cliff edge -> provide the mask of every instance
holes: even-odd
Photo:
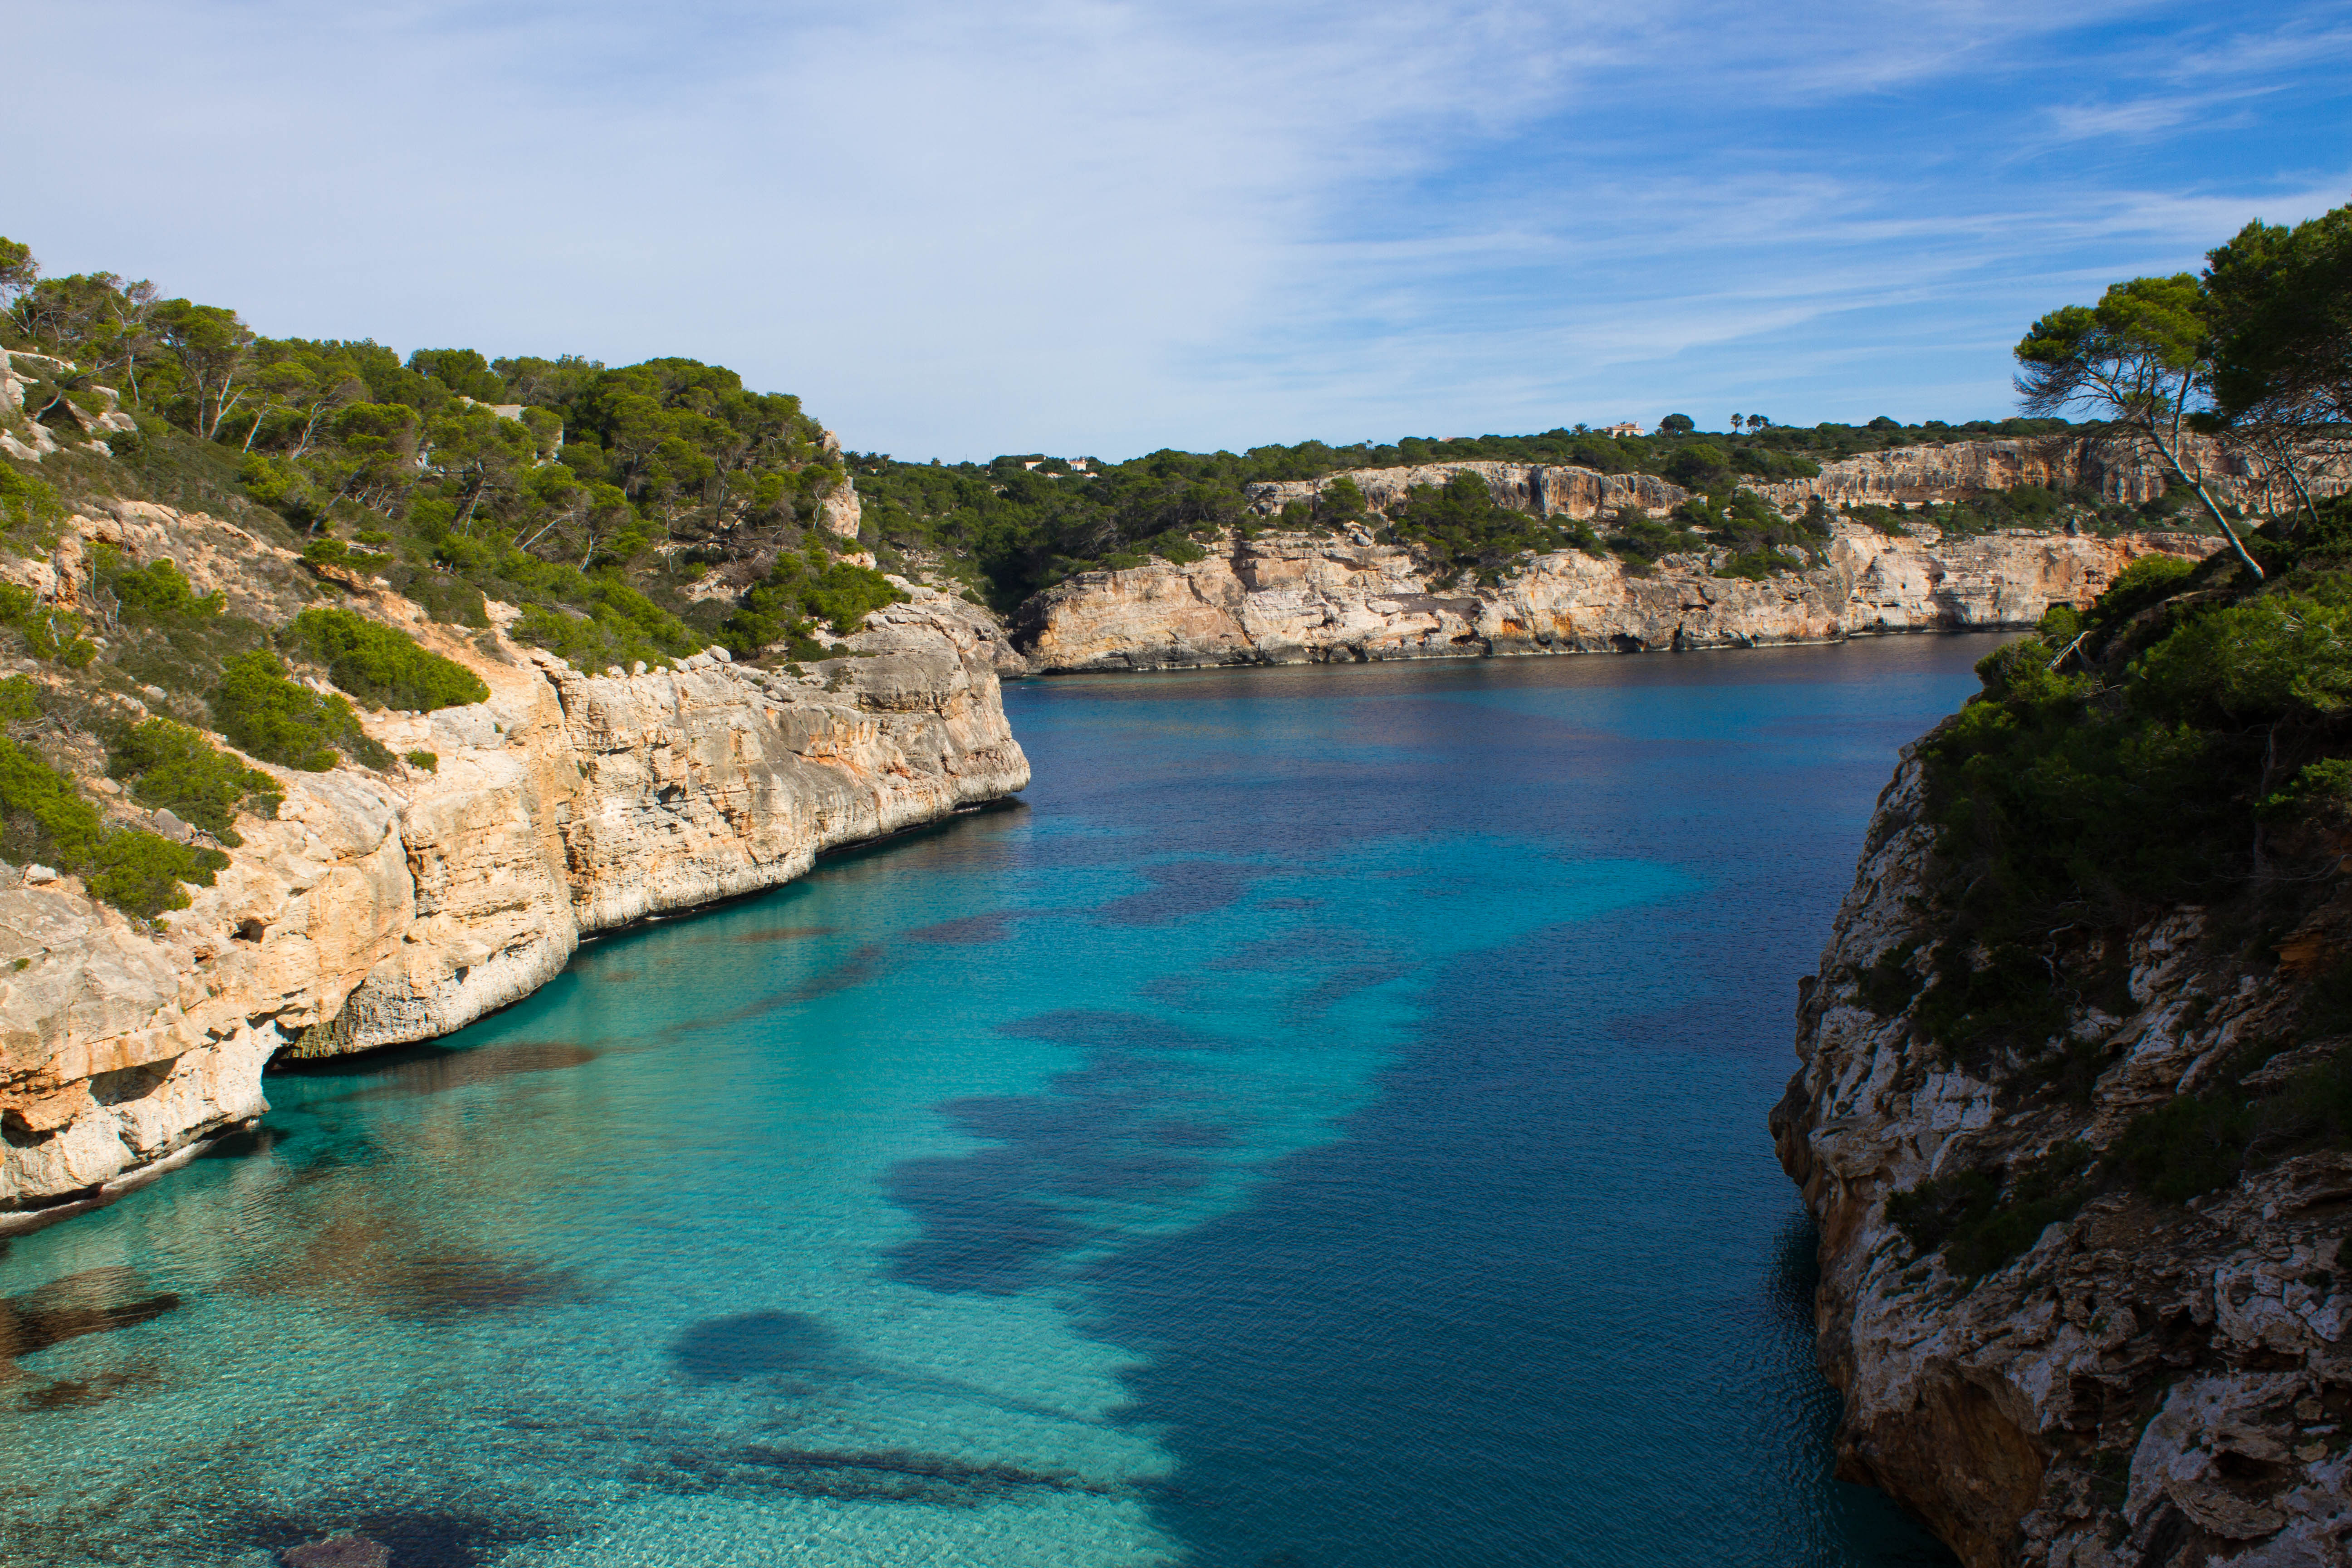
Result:
[[[266,1110],[260,1074],[269,1059],[358,1050],[441,1035],[530,993],[561,970],[583,934],[794,879],[824,849],[919,825],[1025,787],[1029,766],[1007,726],[991,657],[995,629],[970,605],[929,591],[873,613],[839,656],[794,673],[761,670],[703,652],[667,670],[592,674],[501,636],[441,625],[382,584],[346,572],[339,599],[479,676],[488,700],[425,713],[362,713],[367,734],[404,760],[379,770],[345,762],[320,773],[264,766],[284,795],[272,818],[240,820],[242,842],[213,881],[162,921],[139,921],[92,898],[80,878],[10,867],[0,901],[0,1229],[44,1222],[104,1199]],[[292,556],[217,520],[135,502],[70,520],[51,563],[18,562],[54,602],[71,599],[81,556],[98,543],[137,559],[174,559],[198,589],[254,584],[288,571]],[[119,816],[131,805],[94,768],[85,776]],[[98,700],[146,713],[129,688]]]

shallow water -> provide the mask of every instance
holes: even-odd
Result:
[[[1825,648],[1055,680],[1009,688],[1006,706],[1036,768],[1027,803],[836,860],[777,893],[597,942],[541,994],[436,1047],[272,1078],[263,1127],[113,1207],[17,1241],[0,1258],[0,1562],[264,1565],[273,1549],[352,1526],[394,1547],[394,1568],[870,1563],[1336,1565],[1945,1563],[1949,1559],[1876,1495],[1827,1478],[1832,1396],[1811,1360],[1809,1237],[1762,1124],[1788,1074],[1795,977],[1811,969],[1895,750],[1962,700],[1986,638],[1912,638]]]

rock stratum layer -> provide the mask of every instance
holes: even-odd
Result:
[[[2019,1061],[1958,1065],[1924,1038],[1916,999],[1892,1000],[1872,976],[1929,958],[1943,938],[1923,766],[1909,755],[1877,807],[1856,878],[1799,1009],[1799,1070],[1770,1121],[1780,1156],[1820,1225],[1819,1349],[1824,1371],[1846,1399],[1837,1439],[1839,1475],[1883,1488],[1922,1518],[1974,1568],[2019,1563],[2073,1568],[2315,1568],[2350,1561],[2352,1432],[2352,1272],[2341,1252],[2352,1196],[2352,1156],[2328,1150],[2286,1160],[2183,1207],[2122,1190],[2096,1197],[1982,1279],[1956,1279],[1940,1254],[1921,1258],[1888,1216],[1887,1197],[1955,1171],[2018,1168],[2072,1140],[2104,1152],[2137,1113],[2193,1091],[2248,1043],[2285,1037],[2310,969],[2352,952],[2352,910],[2330,903],[2279,942],[2280,973],[2267,981],[2247,972],[2242,932],[2208,931],[2205,910],[2178,909],[2128,933],[2128,1006],[2120,1017],[2079,1006],[2074,1031],[2109,1061],[2084,1099],[2062,1093]],[[2297,1048],[2263,1070],[2285,1075],[2344,1043],[2329,1039]]]
[[[1839,521],[1817,567],[1758,580],[1711,575],[1702,559],[1673,555],[1646,572],[1577,551],[1541,555],[1518,563],[1496,587],[1433,588],[1431,570],[1405,548],[1378,543],[1360,529],[1344,541],[1279,532],[1235,542],[1204,561],[1084,573],[1023,605],[1013,640],[1040,671],[1159,669],[1227,665],[1744,647],[1909,631],[2001,628],[2032,624],[2053,604],[2087,605],[2129,561],[2149,552],[2204,556],[2221,542],[2191,534],[2145,531],[2112,539],[2011,531],[1940,542],[1930,531],[1901,539]]]
[[[276,820],[245,822],[229,866],[160,932],[92,900],[73,878],[0,890],[0,1227],[53,1218],[105,1196],[266,1110],[260,1073],[275,1055],[317,1056],[417,1040],[446,1033],[528,994],[561,971],[583,934],[784,882],[807,871],[819,851],[929,822],[1024,787],[1029,766],[1008,728],[992,661],[996,629],[967,605],[929,592],[875,613],[845,656],[794,679],[697,655],[674,671],[593,677],[492,634],[467,641],[384,590],[363,605],[482,676],[488,700],[423,715],[373,715],[366,727],[394,752],[434,752],[437,766],[273,773],[286,792]],[[202,588],[234,576],[234,555],[283,556],[224,523],[131,505],[114,518],[74,520],[52,589],[69,592],[80,541],[101,537],[142,557],[169,548]]]

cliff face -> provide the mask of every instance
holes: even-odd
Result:
[[[2086,604],[2125,563],[2143,552],[2208,554],[2220,542],[2200,535],[2146,531],[2107,540],[2022,530],[1945,541],[1929,526],[1899,540],[1839,521],[1819,567],[1756,582],[1712,575],[1706,556],[1670,556],[1648,570],[1572,552],[1524,560],[1496,586],[1433,587],[1435,572],[1359,526],[1339,537],[1274,531],[1219,541],[1210,560],[1080,574],[1027,602],[1016,615],[1013,644],[1039,671],[1163,668],[1217,664],[1736,646],[1910,630],[2030,625],[2052,603]],[[1943,503],[2028,485],[2091,491],[2134,505],[2163,494],[2164,476],[2149,464],[2105,457],[2083,443],[1995,441],[1895,449],[1826,464],[1819,477],[1752,488],[1790,516],[1819,498],[1831,506]],[[1414,489],[1475,472],[1500,505],[1535,514],[1583,520],[1633,507],[1654,516],[1676,508],[1690,493],[1654,476],[1500,461],[1373,469],[1247,487],[1253,512],[1270,519],[1345,476],[1358,486],[1372,513],[1391,514]],[[2264,499],[2217,448],[2210,448],[2211,487],[2220,501],[2258,507]],[[2352,488],[2352,467],[2321,478],[2324,493]]]
[[[2352,1272],[2341,1253],[2352,1199],[2352,1155],[2325,1151],[2284,1161],[2182,1207],[2124,1191],[2095,1197],[1982,1279],[1957,1278],[1942,1255],[1921,1258],[1888,1216],[1888,1195],[1963,1170],[2022,1170],[2073,1142],[2099,1155],[2138,1112],[2199,1089],[2242,1047],[2292,1036],[2304,978],[2352,946],[2352,910],[2330,902],[2278,942],[2280,970],[2266,980],[2247,966],[2244,932],[2211,929],[2206,910],[2179,908],[2127,933],[2128,1003],[2118,1016],[2078,1005],[2073,1036],[2103,1069],[2074,1094],[2007,1055],[1967,1064],[1927,1043],[1916,1000],[1888,994],[1889,968],[1924,967],[1949,929],[1938,908],[1922,764],[1908,756],[1881,803],[1817,976],[1803,983],[1797,1044],[1801,1066],[1770,1122],[1780,1155],[1820,1224],[1819,1348],[1825,1373],[1846,1396],[1838,1445],[1840,1476],[1882,1487],[1926,1520],[1974,1568],[2016,1563],[2122,1568],[2345,1564],[2351,1530]],[[2345,1042],[2321,1039],[2274,1059],[2244,1083],[2282,1082]]]
[[[2168,485],[2162,468],[2147,458],[2101,451],[2084,440],[1970,441],[1885,450],[1822,464],[1819,477],[1776,482],[1742,481],[1784,509],[1801,509],[1816,495],[1831,505],[1948,503],[1979,492],[2030,486],[2092,491],[2108,500],[2137,505],[2164,495]],[[1418,486],[1441,486],[1456,472],[1474,472],[1486,481],[1498,504],[1531,513],[1584,519],[1630,504],[1656,515],[1681,503],[1691,492],[1654,476],[1637,473],[1609,475],[1573,466],[1474,461],[1350,471],[1346,477],[1357,483],[1371,510],[1390,513]],[[2191,437],[2189,448],[2207,466],[2209,489],[2221,503],[2258,507],[2263,500],[2244,463],[2210,439]],[[1266,482],[1246,488],[1255,512],[1271,517],[1291,501],[1310,499],[1342,475],[1315,480]],[[2332,495],[2352,486],[2352,463],[2339,458],[2321,468],[2316,492]]]
[[[2205,555],[2220,542],[2188,534],[2140,533],[2112,539],[2014,532],[1942,542],[1929,531],[1901,540],[1839,521],[1821,567],[1756,581],[1712,576],[1697,557],[1669,557],[1646,573],[1574,551],[1524,561],[1496,586],[1437,590],[1406,549],[1376,543],[1360,529],[1344,541],[1276,532],[1232,542],[1204,561],[1081,574],[1023,605],[1013,640],[1041,671],[1171,668],[1214,665],[1747,646],[1895,631],[2031,625],[2052,603],[2087,604],[2128,561],[2149,552]]]
[[[271,771],[286,790],[277,820],[245,822],[229,867],[158,932],[87,898],[78,881],[10,870],[0,915],[0,1228],[58,1217],[191,1152],[202,1139],[264,1110],[261,1068],[278,1052],[309,1057],[430,1037],[530,993],[562,969],[583,933],[792,879],[824,848],[893,832],[1024,788],[1029,768],[1004,720],[984,615],[934,593],[876,613],[842,657],[793,679],[698,654],[670,673],[588,675],[491,633],[467,641],[387,592],[361,588],[366,609],[482,676],[488,700],[423,715],[375,714],[367,728],[395,752],[434,752],[436,769]],[[236,530],[147,508],[133,518],[76,521],[139,548],[142,529],[163,531],[200,587],[207,585],[202,540]],[[268,546],[250,540],[253,570],[278,564]]]

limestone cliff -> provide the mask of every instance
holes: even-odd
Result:
[[[1441,589],[1433,565],[1359,525],[1339,535],[1244,531],[1215,542],[1208,560],[1081,573],[1024,604],[1015,616],[1013,644],[1039,671],[1160,668],[1229,664],[1742,646],[1910,630],[2002,627],[2032,624],[2051,603],[2084,603],[2127,561],[2145,552],[2209,554],[2219,541],[2184,532],[2137,531],[2108,539],[2022,529],[1946,541],[1930,526],[1895,538],[1839,521],[1815,567],[1757,582],[1716,575],[1725,552],[1669,556],[1652,568],[1572,552],[1522,559],[1497,584]],[[1971,441],[1875,453],[1826,464],[1818,477],[1753,487],[1790,516],[1819,498],[1830,506],[1941,503],[2031,484],[2137,505],[2164,493],[2159,470],[2072,442]],[[1412,489],[1475,472],[1500,505],[1533,514],[1582,520],[1633,508],[1657,516],[1683,503],[1689,492],[1655,476],[1507,462],[1454,462],[1248,486],[1252,511],[1269,521],[1345,476],[1360,489],[1374,522],[1403,505]],[[2221,501],[2258,508],[2264,498],[2218,448],[2207,453]],[[2349,468],[2321,476],[2324,493],[2352,488]]]
[[[2181,1205],[2112,1188],[2046,1226],[2022,1253],[1976,1279],[1913,1246],[1889,1214],[1889,1196],[1990,1171],[2012,1193],[2053,1157],[2105,1158],[2136,1115],[2210,1084],[2232,1055],[2293,1037],[2314,967],[2346,952],[2352,912],[2332,900],[2276,940],[2276,969],[2250,961],[2247,934],[2200,907],[2175,908],[2115,937],[2092,938],[2084,959],[2125,976],[2128,1000],[2074,1006],[2066,1055],[1957,1054],[1932,1044],[1916,981],[1951,936],[1951,889],[1939,887],[1926,772],[1909,753],[1871,823],[1856,879],[1799,1008],[1799,1070],[1770,1121],[1780,1155],[1820,1224],[1819,1348],[1824,1370],[1846,1399],[1837,1441],[1840,1475],[1882,1487],[1927,1521],[1974,1568],[2016,1563],[2122,1568],[2345,1564],[2351,1531],[2352,1262],[2341,1255],[2352,1197],[2352,1156],[2326,1149],[2284,1160]],[[2250,1096],[2328,1058],[2343,1041],[2325,1038],[2291,1049],[2242,1081]],[[2052,983],[2074,997],[2074,969]]]
[[[1276,532],[1228,541],[1204,561],[1084,573],[1027,602],[1015,621],[1013,642],[1043,671],[1176,668],[1217,665],[1705,647],[1821,640],[1882,632],[2029,626],[2053,603],[2087,604],[2128,561],[2149,552],[2204,556],[2220,542],[2196,535],[2147,532],[2106,538],[2017,531],[1942,542],[1929,530],[1899,539],[1839,521],[1817,568],[1756,580],[1712,575],[1706,556],[1670,556],[1648,570],[1574,551],[1524,559],[1494,587],[1433,588],[1431,571],[1404,548],[1378,543],[1361,528],[1343,539]]]
[[[49,1219],[105,1196],[265,1110],[260,1071],[272,1057],[354,1050],[441,1035],[527,994],[561,970],[583,934],[793,879],[824,849],[927,822],[1024,787],[1029,766],[1006,726],[992,658],[995,628],[966,604],[928,591],[875,614],[838,657],[797,676],[748,668],[706,652],[667,672],[589,674],[499,637],[438,626],[390,591],[350,574],[351,602],[478,673],[488,700],[426,714],[373,714],[367,729],[395,753],[434,753],[434,765],[272,772],[286,792],[275,820],[245,822],[229,867],[156,930],[90,900],[77,880],[8,868],[0,915],[0,1229]],[[84,541],[102,537],[142,558],[168,549],[200,588],[284,574],[291,557],[224,523],[128,503],[109,516],[75,518],[51,563],[16,562],[16,575],[66,601]]]

